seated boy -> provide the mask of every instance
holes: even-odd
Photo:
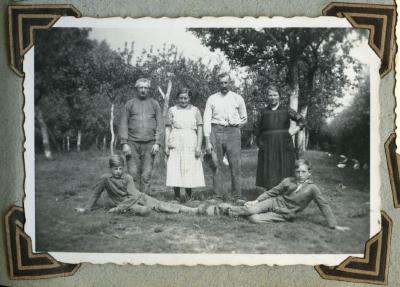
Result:
[[[296,214],[308,206],[312,200],[317,204],[327,221],[327,225],[331,228],[343,231],[350,229],[347,227],[338,226],[336,220],[328,203],[324,198],[319,188],[313,182],[310,178],[311,174],[311,167],[309,161],[302,159],[295,161],[295,178],[286,178],[278,185],[260,195],[256,200],[247,202],[244,206],[234,206],[224,203],[220,204],[219,207],[222,213],[235,216],[249,216],[249,220],[254,223],[264,223],[285,221],[294,219]]]
[[[176,204],[160,201],[152,197],[138,191],[135,186],[132,176],[124,172],[124,162],[122,157],[118,155],[114,155],[109,158],[110,173],[103,174],[95,187],[93,196],[89,202],[87,208],[75,208],[79,212],[85,212],[94,208],[103,191],[106,191],[110,207],[112,207],[108,212],[122,212],[129,211],[142,216],[148,215],[152,210],[169,213],[188,213],[197,214],[199,209]]]

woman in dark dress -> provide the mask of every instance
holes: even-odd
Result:
[[[294,165],[296,158],[296,153],[292,138],[292,136],[305,126],[305,121],[302,116],[291,109],[280,106],[280,96],[277,88],[273,87],[268,90],[268,97],[269,105],[260,111],[255,127],[254,131],[259,149],[258,156],[256,182],[256,186],[263,187],[269,189],[277,185],[284,178],[293,176]],[[289,134],[290,120],[296,121],[299,125]]]

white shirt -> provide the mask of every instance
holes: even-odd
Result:
[[[211,130],[211,124],[217,124],[225,126],[233,126],[242,125],[247,122],[247,113],[245,103],[242,97],[238,94],[228,90],[228,93],[224,95],[220,92],[214,94],[209,97],[206,103],[204,114],[204,136],[210,136]]]

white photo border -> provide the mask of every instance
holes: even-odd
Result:
[[[264,264],[273,265],[293,265],[297,264],[314,265],[320,264],[331,265],[337,265],[350,256],[363,257],[363,254],[203,254],[196,254],[110,253],[51,252],[50,252],[48,253],[57,260],[66,263],[79,263],[88,262],[96,264],[113,263],[117,264],[176,265],[194,266],[199,264],[204,265],[245,265],[252,266]],[[256,18],[252,17],[235,18],[231,17],[213,17],[193,18],[189,17],[175,18],[153,18],[147,17],[135,19],[129,18],[85,18],[61,17],[53,27],[125,28],[163,26],[167,25],[171,27],[210,28],[214,27],[223,28],[234,27],[238,28],[277,27],[286,28],[291,27],[304,28],[308,27],[321,28],[352,28],[351,24],[344,18],[322,16],[317,18],[299,17],[288,18],[280,17],[269,18],[265,17]],[[379,89],[380,78],[379,73],[380,60],[370,47],[365,50],[365,55],[370,61],[370,107],[370,160],[371,164],[370,169],[370,238],[380,231],[380,193],[381,184],[379,168],[381,162],[380,153],[384,141],[380,138],[379,131],[380,122]],[[25,100],[24,112],[25,116],[24,129],[26,139],[24,156],[25,166],[25,198],[24,205],[26,221],[25,226],[25,231],[32,239],[33,252],[35,252],[35,160],[34,139],[34,46],[26,54],[24,60],[24,68],[25,78],[23,87]]]

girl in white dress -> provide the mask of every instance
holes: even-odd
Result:
[[[181,201],[180,194],[180,187],[185,188],[187,198],[191,198],[192,188],[205,186],[203,170],[201,158],[201,149],[203,136],[202,127],[203,124],[201,114],[197,107],[191,105],[190,100],[191,92],[186,88],[179,90],[177,97],[179,103],[168,110],[168,117],[166,122],[165,145],[165,152],[168,157],[167,168],[166,185],[174,188],[175,198]]]

